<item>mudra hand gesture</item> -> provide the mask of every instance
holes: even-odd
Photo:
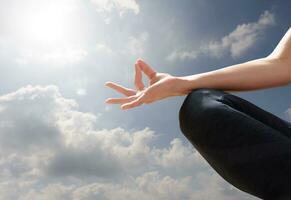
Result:
[[[132,89],[124,87],[118,84],[109,81],[105,83],[105,85],[121,93],[127,97],[121,98],[109,98],[104,102],[111,104],[121,104],[121,109],[127,109],[142,105],[143,104],[148,104],[153,102],[159,100],[172,96],[181,96],[187,94],[189,91],[183,86],[184,80],[178,77],[173,76],[167,73],[159,73],[155,71],[155,70],[142,60],[138,59],[135,64],[135,80],[134,82],[136,89]],[[149,80],[149,86],[146,88],[142,80],[142,73],[143,71]]]

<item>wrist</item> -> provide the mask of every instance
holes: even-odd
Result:
[[[196,75],[180,76],[176,77],[178,84],[180,85],[181,95],[186,95],[188,94],[193,90],[197,88],[198,88],[199,76],[198,74],[194,74]]]

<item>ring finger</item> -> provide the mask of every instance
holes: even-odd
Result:
[[[122,104],[130,102],[138,98],[139,97],[135,95],[133,96],[122,98],[110,98],[106,99],[106,103],[115,104]]]

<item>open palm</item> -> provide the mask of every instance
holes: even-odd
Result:
[[[127,109],[135,107],[143,104],[148,104],[161,99],[171,96],[179,95],[183,95],[187,93],[187,91],[183,91],[179,84],[180,79],[167,73],[159,73],[155,71],[155,70],[142,60],[138,59],[135,64],[135,80],[134,82],[136,89],[132,89],[124,87],[118,84],[109,81],[105,83],[105,85],[121,93],[127,97],[120,98],[109,98],[104,102],[111,104],[121,104],[121,109]],[[143,71],[149,80],[149,86],[146,88],[142,80],[142,73]]]

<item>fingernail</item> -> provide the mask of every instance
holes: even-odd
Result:
[[[140,62],[142,62],[142,59],[140,58],[138,58],[136,62],[138,64]]]

